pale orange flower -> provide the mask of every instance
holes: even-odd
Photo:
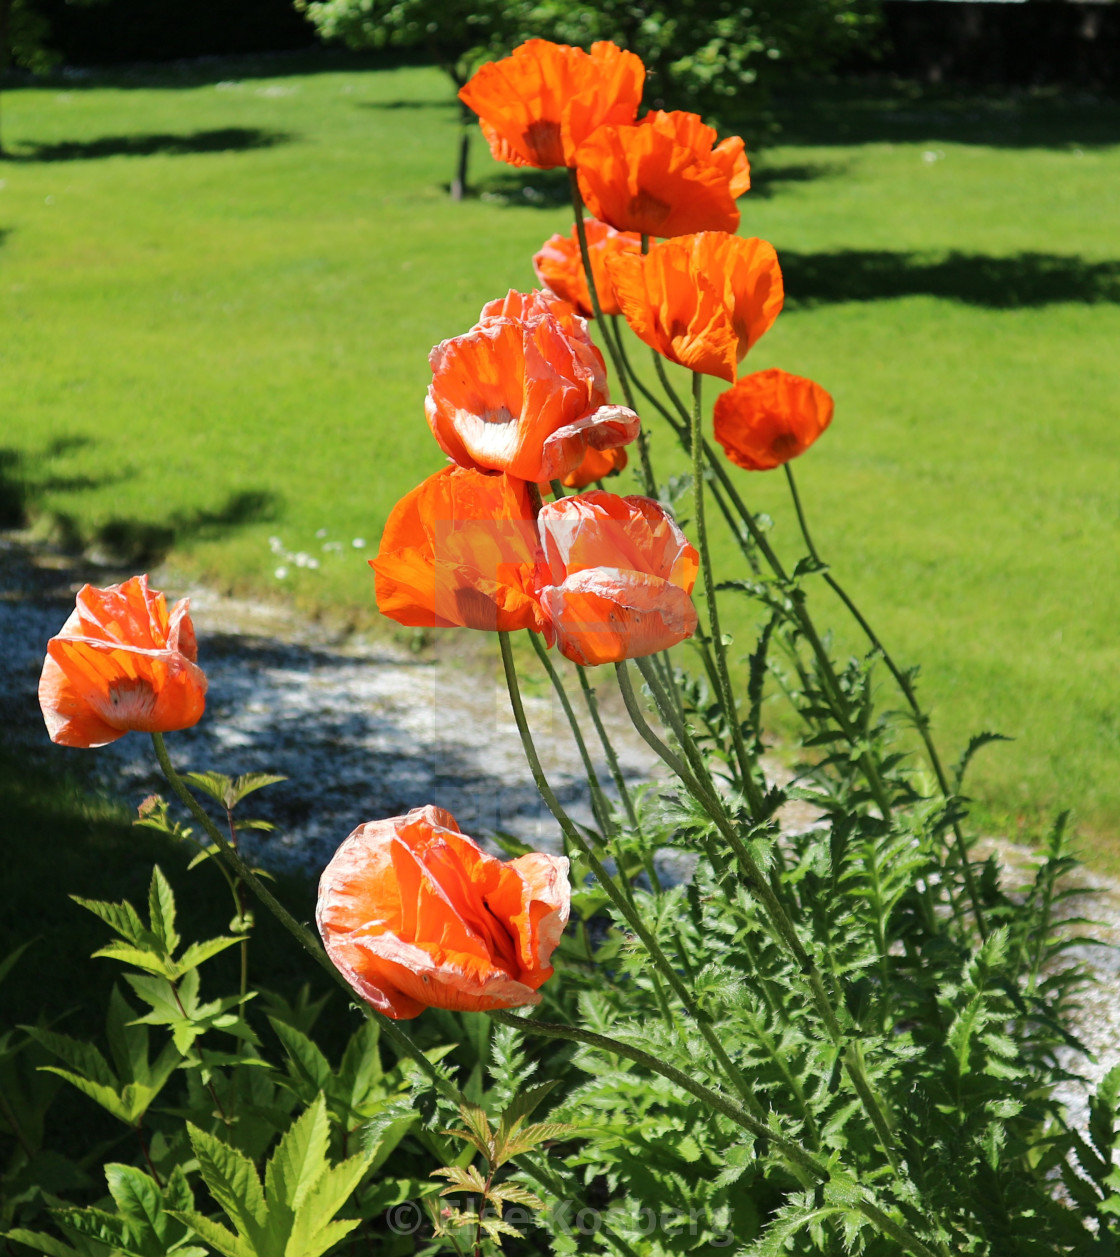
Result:
[[[699,372],[735,381],[738,364],[753,344],[769,329],[783,306],[784,290],[776,253],[768,242],[755,238],[745,239],[720,232],[708,232],[680,237],[655,245],[646,256],[621,255],[608,259],[607,266],[626,320],[637,336],[672,361]]]
[[[187,598],[176,602],[169,615],[163,593],[149,589],[146,574],[101,590],[87,584],[78,592],[75,608],[58,635],[50,639],[38,689],[39,700],[51,741],[67,746],[89,748],[108,744],[130,731],[171,732],[195,725],[203,715],[207,681],[197,663],[197,646]]]
[[[571,304],[587,319],[594,315],[579,245],[577,229],[574,225],[570,236],[554,234],[533,258],[534,269],[541,283],[559,298]],[[606,258],[616,253],[640,253],[640,236],[634,233],[623,233],[593,218],[586,218],[585,225],[589,256],[600,306],[604,315],[617,315],[621,313],[606,267]]]
[[[599,490],[546,503],[537,518],[547,566],[547,578],[539,593],[562,655],[582,665],[595,665],[653,654],[692,635],[698,620],[690,596],[698,570],[698,555],[669,514],[654,500],[639,496],[622,497]]]
[[[540,1003],[538,988],[554,973],[549,961],[569,917],[568,859],[534,852],[505,863],[483,852],[446,811],[430,805],[399,816],[358,826],[339,848],[322,874],[315,918],[329,957],[362,999],[392,1019],[415,1018],[426,1006],[477,1012]]]
[[[833,399],[827,391],[813,381],[774,368],[745,376],[717,398],[713,410],[714,434],[731,462],[747,470],[770,470],[804,453],[828,427],[833,417]]]
[[[603,40],[592,45],[590,51],[533,38],[516,48],[509,57],[483,65],[459,92],[460,98],[477,114],[494,158],[514,165],[547,168],[574,165],[574,152],[595,129],[606,123],[628,123],[635,118],[642,94],[645,72],[639,57]]]
[[[547,622],[536,595],[540,549],[526,482],[503,475],[450,465],[429,477],[397,503],[387,520],[377,555],[369,564],[375,571],[377,604],[381,613],[403,625],[429,627],[460,626],[487,631],[545,630]]]
[[[474,330],[435,346],[429,358],[434,373],[426,401],[426,414],[435,439],[450,458],[464,467],[498,470],[535,483],[562,477],[578,468],[589,448],[606,449],[632,442],[641,426],[638,416],[627,408],[607,405],[606,366],[587,334],[586,323],[571,307],[546,294],[511,293],[499,303],[490,303]]]
[[[704,124],[698,115],[680,111],[653,111],[634,125],[612,125],[599,128],[579,150],[576,157],[581,194],[591,214],[619,230],[665,238],[705,231],[736,232],[740,217],[736,201],[750,186],[749,166],[741,137],[731,137],[716,145],[716,131]]]

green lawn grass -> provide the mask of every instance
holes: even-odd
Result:
[[[5,139],[18,158],[0,165],[0,488],[10,516],[25,508],[46,532],[185,571],[239,590],[270,591],[365,621],[372,615],[372,582],[364,565],[394,500],[442,461],[421,413],[430,345],[466,329],[490,296],[532,283],[530,256],[548,234],[571,225],[547,175],[514,176],[474,148],[485,197],[454,205],[446,197],[456,123],[444,79],[427,67],[379,69],[327,58],[311,65],[227,66],[186,79],[125,78],[24,88],[4,94]],[[1120,108],[1052,99],[957,100],[886,89],[817,91],[780,111],[785,132],[756,162],[756,190],[743,199],[743,231],[775,242],[787,276],[788,308],[752,355],[754,367],[777,365],[819,379],[837,398],[835,426],[796,469],[820,546],[903,662],[921,661],[924,693],[950,758],[972,730],[995,727],[1017,741],[985,753],[972,778],[987,825],[1028,833],[1049,809],[1071,806],[1100,863],[1120,863],[1120,636],[1120,440],[1117,436],[1120,324]],[[781,476],[743,476],[749,500],[775,518],[780,549],[798,548]],[[268,549],[269,536],[320,560],[316,571],[283,563]],[[654,429],[660,466],[679,467],[667,433]],[[742,641],[756,616],[727,606]],[[859,640],[840,626],[843,649]]]

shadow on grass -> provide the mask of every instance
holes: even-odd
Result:
[[[818,163],[803,162],[780,165],[766,164],[751,166],[751,186],[745,200],[740,202],[740,209],[745,209],[751,198],[770,199],[781,192],[782,186],[787,184],[811,182],[819,179],[837,177],[843,174],[848,168],[847,163],[838,162]]]
[[[570,188],[567,172],[563,170],[520,169],[503,167],[479,180],[471,191],[471,196],[503,206],[551,209],[570,204]]]
[[[927,295],[995,309],[1034,307],[1057,303],[1120,303],[1120,261],[1090,262],[1078,257],[1029,252],[1002,257],[954,252],[938,257],[913,253],[870,250],[844,250],[809,254],[783,250],[780,259],[789,307],[849,301],[874,301],[917,295]]]
[[[176,511],[157,521],[117,515],[91,526],[82,522],[77,513],[43,508],[46,495],[94,490],[129,479],[133,473],[129,467],[105,476],[60,473],[54,466],[58,459],[95,443],[87,436],[72,436],[57,439],[35,453],[0,446],[0,528],[21,528],[41,511],[42,529],[53,543],[69,553],[85,552],[97,562],[109,565],[150,566],[162,560],[175,545],[197,539],[210,539],[247,525],[274,519],[280,511],[281,498],[270,490],[249,489],[231,492],[218,507]]]
[[[1072,149],[1120,145],[1120,102],[1062,90],[981,92],[930,86],[912,81],[865,78],[811,85],[775,97],[775,112],[782,128],[776,141],[781,144],[822,146],[888,142],[913,143],[937,141],[1010,148]]]
[[[179,134],[154,133],[106,136],[84,141],[63,141],[55,143],[25,143],[20,152],[13,155],[10,160],[26,162],[57,162],[93,160],[118,156],[140,157],[158,155],[184,155],[226,152],[238,152],[275,147],[293,141],[290,133],[253,128],[232,127]]]
[[[414,99],[404,100],[400,99],[384,101],[361,101],[357,102],[359,108],[366,109],[392,111],[411,109],[448,109],[459,108],[456,101],[452,96],[446,98],[434,99]]]

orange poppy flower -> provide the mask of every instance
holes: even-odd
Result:
[[[382,614],[406,626],[439,627],[460,626],[489,631],[544,630],[547,624],[536,595],[538,561],[541,557],[533,513],[525,481],[451,465],[431,475],[396,504],[387,521],[376,558],[369,562],[375,573],[377,603]]]
[[[511,288],[504,298],[495,299],[485,304],[472,331],[476,331],[504,318],[529,323],[546,316],[554,318],[568,340],[570,348],[584,368],[591,373],[594,389],[605,398],[608,394],[605,361],[590,335],[587,319],[580,314],[574,304],[546,290],[534,290],[525,294]]]
[[[628,465],[628,455],[625,448],[616,447],[606,450],[598,450],[589,448],[578,468],[561,479],[561,483],[570,488],[581,489],[592,483],[622,471]],[[543,494],[550,487],[546,485],[540,490]]]
[[[609,258],[607,264],[620,305],[630,327],[640,338],[670,360],[695,371],[735,381],[739,361],[773,323],[782,307],[785,292],[775,250],[768,242],[755,238],[745,239],[719,232],[707,232],[660,242],[645,256],[622,255]]]
[[[607,405],[605,365],[586,333],[586,322],[568,306],[545,294],[510,294],[504,301],[505,309],[527,311],[527,318],[483,311],[482,321],[470,332],[437,345],[430,354],[433,377],[426,401],[427,419],[438,444],[453,461],[468,468],[500,470],[522,479],[538,482],[565,476],[580,466],[588,448],[606,449],[632,442],[641,426],[637,414],[623,407]],[[559,312],[539,312],[549,301],[564,308]]]
[[[548,579],[539,592],[562,654],[582,665],[595,665],[653,654],[692,635],[698,620],[690,596],[698,570],[698,555],[669,514],[654,500],[640,496],[620,497],[600,490],[547,503],[537,517],[545,555]]]
[[[482,65],[458,95],[479,116],[482,129],[495,159],[517,166],[532,166],[544,169],[574,165],[574,152],[594,130],[605,123],[626,123],[634,120],[641,100],[645,70],[639,57],[603,40],[592,45],[590,51],[534,38],[517,47],[509,57]]]
[[[541,283],[559,298],[571,304],[587,319],[593,316],[590,295],[579,246],[577,229],[574,225],[570,236],[554,234],[533,258],[534,269]],[[641,253],[640,236],[634,233],[623,233],[593,218],[586,218],[585,225],[589,256],[600,306],[604,315],[617,315],[621,313],[605,264],[606,257],[616,253]]]
[[[705,231],[736,232],[741,217],[735,200],[750,187],[749,165],[741,138],[732,136],[715,146],[716,131],[704,124],[698,115],[680,111],[652,111],[635,125],[613,125],[599,128],[578,151],[576,158],[581,193],[590,213],[619,230],[665,238]]]
[[[51,740],[62,745],[89,748],[106,745],[130,731],[171,732],[195,725],[203,715],[207,681],[197,663],[197,646],[187,598],[176,602],[169,615],[164,594],[149,588],[146,574],[101,590],[87,584],[78,592],[75,609],[58,635],[50,639],[37,694]]]
[[[805,452],[831,423],[834,408],[833,399],[827,391],[813,381],[774,368],[745,376],[717,398],[713,409],[714,433],[730,461],[747,470],[770,470]]]
[[[450,813],[430,805],[400,816],[361,825],[345,840],[324,870],[319,884],[316,920],[329,957],[363,1000],[392,1019],[415,1018],[426,1006],[476,1012],[539,1003],[538,988],[554,973],[549,961],[569,917],[568,859],[534,852],[505,863],[489,855],[460,830]]]

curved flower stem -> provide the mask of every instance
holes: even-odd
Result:
[[[162,734],[154,731],[151,736],[160,767],[175,793],[205,830],[230,868],[289,932],[300,946],[342,990],[349,1002],[356,1002],[356,993],[331,961],[319,942],[305,926],[301,925],[260,880],[241,856],[227,841],[172,766]],[[461,1093],[432,1063],[413,1040],[391,1020],[362,1002],[360,1006],[367,1016],[373,1019],[398,1052],[414,1061],[437,1089],[457,1105],[465,1102]]]
[[[510,701],[528,763],[539,793],[569,841],[580,850],[605,893],[640,941],[685,1010],[696,1024],[727,1076],[748,1106],[763,1117],[764,1111],[739,1068],[730,1059],[703,1012],[656,940],[633,907],[628,902],[594,852],[566,813],[549,784],[540,762],[524,710],[508,631],[499,631],[498,635]]]
[[[498,1010],[489,1013],[491,1018],[526,1033],[576,1042],[628,1059],[673,1082],[714,1110],[760,1139],[766,1139],[785,1153],[791,1161],[820,1181],[827,1182],[830,1176],[826,1167],[805,1151],[798,1143],[774,1132],[765,1121],[752,1115],[722,1094],[707,1087],[671,1064],[630,1044],[597,1033],[558,1023],[544,1022]]]
[[[740,775],[754,818],[759,821],[763,814],[763,797],[753,772],[754,766],[747,754],[742,735],[735,698],[732,688],[718,612],[717,597],[704,511],[704,472],[701,427],[702,393],[702,373],[693,372],[693,403],[690,427],[694,482],[693,486],[696,530],[703,572],[706,601],[719,689],[732,735],[732,741],[740,771]]]
[[[577,673],[586,705],[597,733],[615,785],[619,792],[630,825],[636,829],[640,828],[637,814],[615,751],[603,724],[595,691],[587,679],[585,667],[577,666]]]
[[[929,727],[929,717],[921,708],[909,676],[898,666],[854,601],[826,567],[813,542],[792,468],[787,461],[784,468],[801,531],[810,555],[822,569],[824,580],[839,598],[859,625],[875,650],[879,653],[911,709],[917,729],[922,740],[943,797],[948,800],[953,796]],[[962,870],[978,931],[982,940],[987,939],[987,929],[980,903],[980,898],[960,824],[955,818],[952,825]]]
[[[575,168],[569,168],[569,178],[571,197],[579,246],[593,312],[606,343],[629,408],[635,410],[634,398],[626,371],[604,318],[596,287],[588,246],[584,218],[584,208]],[[638,433],[637,442],[646,492],[656,497],[657,485],[650,460],[647,435],[643,427]]]
[[[642,395],[670,424],[675,426],[677,421],[666,407],[646,385],[634,369],[630,362],[627,354],[618,316],[613,315],[608,317],[614,330],[614,336],[620,358],[632,384]]]
[[[520,1017],[500,1010],[489,1012],[491,1018],[526,1033],[575,1042],[630,1060],[667,1079],[758,1138],[767,1140],[784,1154],[790,1162],[823,1184],[832,1180],[828,1168],[794,1141],[775,1132],[769,1124],[751,1115],[726,1097],[696,1081],[689,1075],[670,1064],[629,1044],[595,1033],[557,1023],[542,1022],[528,1017]],[[894,1239],[914,1257],[936,1257],[933,1251],[901,1223],[886,1214],[860,1194],[854,1202],[856,1207],[885,1234]]]
[[[689,428],[691,417],[689,409],[680,398],[669,379],[661,355],[654,349],[652,355],[656,374],[666,394],[679,413],[685,430]]]
[[[882,1104],[867,1078],[857,1042],[848,1040],[834,1009],[819,969],[805,948],[789,916],[716,796],[697,782],[679,760],[652,732],[640,711],[625,663],[616,666],[624,701],[639,733],[673,770],[702,805],[732,849],[751,892],[759,900],[777,935],[791,953],[809,986],[815,1006],[832,1042],[841,1053],[845,1069],[879,1138],[886,1156],[896,1174],[900,1168],[891,1125]],[[687,731],[673,727],[679,740]],[[653,675],[644,673],[648,682]]]
[[[587,779],[591,796],[592,810],[604,836],[608,836],[613,828],[608,806],[579,725],[562,680],[552,663],[544,646],[536,633],[529,633],[533,647],[548,675],[554,691],[560,702],[574,739]]]

